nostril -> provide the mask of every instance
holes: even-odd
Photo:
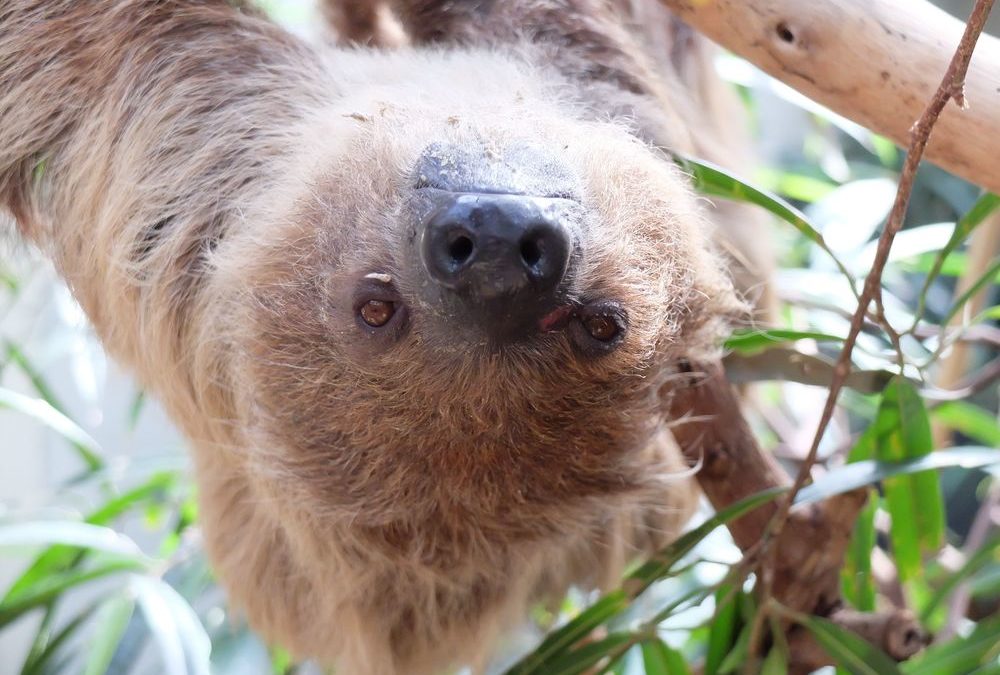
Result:
[[[455,268],[461,267],[470,259],[474,251],[475,247],[471,238],[465,234],[460,234],[453,238],[448,247],[448,253],[450,260]]]
[[[520,243],[520,254],[523,261],[527,267],[532,268],[536,266],[541,260],[543,253],[540,241],[535,238],[527,238]]]

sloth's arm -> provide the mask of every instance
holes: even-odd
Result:
[[[193,315],[210,251],[238,222],[245,200],[262,192],[287,144],[282,142],[310,97],[311,54],[289,36],[258,17],[239,11],[223,1],[4,0],[0,5],[0,209],[12,212],[21,233],[52,257],[113,353],[144,370],[170,371],[184,357],[186,332],[198,319]]]

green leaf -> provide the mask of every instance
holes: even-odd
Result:
[[[782,648],[775,646],[770,651],[764,661],[761,668],[761,675],[786,675],[789,671],[788,656]]]
[[[1000,447],[1000,425],[994,415],[973,404],[966,401],[947,401],[931,409],[930,414],[935,421],[951,429],[959,432],[985,445],[996,447]]]
[[[915,320],[919,320],[925,312],[927,294],[932,284],[939,274],[945,261],[954,250],[991,214],[1000,206],[1000,197],[989,193],[981,196],[966,214],[956,223],[955,228],[948,242],[939,252],[932,267],[925,280],[918,297],[918,307],[915,313]]]
[[[92,525],[106,525],[122,514],[161,494],[176,482],[177,474],[169,472],[156,472],[145,483],[109,501],[86,517],[85,523]],[[35,559],[32,564],[10,587],[8,595],[15,594],[54,572],[69,569],[83,562],[86,557],[86,552],[70,546],[56,544],[51,546]]]
[[[9,409],[31,417],[58,433],[71,443],[87,466],[89,471],[96,471],[103,467],[104,463],[100,456],[101,452],[98,443],[74,422],[43,399],[36,399],[5,388],[0,388],[0,409]]]
[[[785,486],[763,491],[745,498],[718,512],[698,527],[685,534],[663,549],[627,577],[624,588],[629,598],[634,598],[656,581],[666,576],[677,562],[715,529],[773,500],[788,490]]]
[[[738,671],[743,664],[747,661],[749,649],[749,643],[752,630],[752,623],[745,623],[739,633],[738,637],[720,665],[717,671],[719,675],[728,675]]]
[[[7,625],[29,611],[45,605],[68,591],[91,581],[123,572],[140,570],[144,567],[132,560],[118,560],[90,569],[59,574],[45,579],[23,592],[0,603],[0,627]]]
[[[796,499],[796,504],[816,502],[861,487],[874,484],[891,477],[950,467],[977,468],[1000,464],[1000,450],[975,446],[956,446],[946,450],[935,452],[920,458],[897,462],[863,461],[850,464],[832,470],[801,490]]]
[[[854,633],[846,630],[829,620],[814,616],[798,615],[796,620],[807,628],[837,665],[846,669],[856,675],[896,675],[901,672],[896,662],[884,653]]]
[[[590,634],[596,628],[628,607],[628,599],[624,592],[619,589],[604,596],[562,627],[551,633],[536,649],[507,671],[509,675],[526,675],[530,673],[547,673],[545,666],[547,662]]]
[[[73,638],[82,625],[92,616],[99,606],[99,603],[93,603],[79,613],[57,632],[53,634],[46,633],[40,640],[35,640],[40,649],[31,651],[22,667],[20,675],[38,675],[59,671],[46,667],[60,651],[63,645]]]
[[[35,522],[0,525],[0,548],[25,547],[59,544],[101,551],[131,558],[138,562],[144,561],[141,550],[131,539],[110,528],[72,521],[33,521]]]
[[[886,507],[892,518],[890,534],[894,555],[902,580],[914,579],[921,574],[922,558],[921,551],[935,551],[943,544],[944,530],[944,509],[938,475],[929,471],[910,475],[887,478],[883,484]],[[920,394],[908,380],[897,376],[886,386],[874,425],[877,429],[876,456],[879,460],[896,462],[923,457],[933,452],[933,440],[929,419]]]
[[[902,671],[907,675],[945,675],[969,673],[991,662],[995,664],[1000,654],[1000,617],[994,617],[980,622],[968,637],[954,639],[948,642],[933,646],[902,665]]]
[[[782,487],[773,489],[750,496],[717,513],[700,526],[683,535],[629,575],[621,588],[607,594],[566,624],[549,635],[536,650],[526,656],[507,671],[508,675],[548,674],[547,664],[554,657],[588,635],[597,627],[626,609],[630,602],[653,583],[667,575],[676,563],[716,528],[770,501],[788,490]]]
[[[165,675],[210,675],[210,663],[211,641],[193,610],[187,603],[169,584],[158,578],[146,576],[132,575],[131,583],[149,629],[159,644]]]
[[[956,587],[962,582],[967,579],[992,562],[1000,562],[1000,535],[985,543],[971,555],[957,571],[950,575],[934,592],[930,599],[921,610],[921,621],[926,624],[935,611],[945,600],[949,598]]]
[[[709,626],[709,634],[704,671],[706,675],[717,675],[727,654],[732,651],[735,641],[739,624],[739,594],[736,588],[730,584],[722,584],[715,593],[716,609],[712,620]]]
[[[794,200],[809,203],[817,201],[834,191],[838,187],[835,183],[810,176],[786,171],[780,171],[762,167],[755,172],[755,180],[762,184],[764,188]]]
[[[869,490],[869,499],[857,517],[841,573],[843,595],[854,608],[864,611],[875,611],[876,591],[872,575],[872,552],[876,545],[875,515],[878,508],[878,497],[874,490]]]
[[[1000,274],[1000,256],[993,259],[986,271],[979,275],[969,288],[958,297],[954,302],[952,306],[941,321],[942,326],[950,323],[955,316],[961,311],[971,298],[978,294],[982,289],[988,285],[995,283],[998,274]]]
[[[630,633],[613,633],[600,640],[587,643],[573,650],[550,662],[544,672],[547,675],[577,675],[587,672],[605,658],[616,658],[635,642],[635,637]]]
[[[628,576],[622,588],[607,594],[573,620],[548,636],[538,648],[507,671],[508,675],[547,674],[546,665],[549,660],[590,634],[593,629],[624,611],[631,601],[656,581],[668,575],[676,564],[712,531],[787,492],[783,486],[755,494],[729,506],[678,539]],[[799,492],[795,504],[811,503],[895,476],[954,466],[973,468],[1000,463],[1000,450],[976,447],[958,447],[898,463],[872,461],[862,461],[833,470]],[[697,589],[687,597],[705,590]],[[662,613],[657,615],[657,621],[662,618]]]
[[[724,343],[725,349],[747,354],[759,353],[773,346],[804,339],[810,339],[820,341],[827,341],[842,342],[843,338],[825,333],[784,329],[736,329]]]
[[[690,670],[683,655],[668,646],[660,639],[644,641],[641,646],[645,675],[690,675]]]
[[[674,154],[674,158],[677,164],[692,177],[695,189],[704,194],[753,204],[763,208],[791,225],[828,255],[845,278],[852,291],[856,294],[856,280],[847,268],[837,257],[818,231],[799,210],[780,198],[759,189],[738,178],[722,168],[706,162]]]
[[[130,431],[134,431],[138,424],[139,418],[146,402],[146,394],[144,390],[138,390],[135,395],[130,406],[128,418],[128,427]]]
[[[135,599],[129,594],[121,594],[111,598],[104,603],[96,619],[97,627],[96,633],[91,640],[85,668],[84,675],[104,675],[108,669],[135,609]]]
[[[28,378],[33,388],[40,397],[61,413],[67,416],[67,409],[57,397],[41,373],[31,362],[20,348],[12,342],[5,341],[5,347],[6,355],[10,363],[16,364]]]

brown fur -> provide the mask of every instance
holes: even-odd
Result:
[[[395,9],[415,42],[465,43],[445,49],[315,52],[258,17],[215,0],[8,0],[0,9],[0,199],[16,217],[22,234],[51,255],[111,353],[133,367],[192,440],[208,550],[230,594],[265,636],[349,673],[427,673],[485,657],[499,632],[524,616],[526,605],[578,583],[593,587],[613,582],[627,558],[669,542],[690,512],[695,496],[659,408],[673,360],[712,353],[725,321],[743,311],[711,240],[716,235],[683,176],[640,138],[690,151],[709,150],[704,94],[656,57],[655,36],[640,44],[605,4],[590,0],[480,3],[496,33],[489,40],[461,16],[433,15],[435,2],[396,3]],[[413,162],[426,146],[442,140],[499,162],[533,146],[571,167],[587,218],[573,297],[617,299],[627,307],[631,327],[621,348],[600,359],[581,359],[561,332],[498,353],[448,342],[444,319],[413,299],[409,332],[395,345],[365,339],[356,329],[350,297],[356,281],[369,272],[390,273],[403,298],[416,298],[417,272],[404,256]]]

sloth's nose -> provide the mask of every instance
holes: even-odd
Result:
[[[421,238],[421,256],[428,274],[437,283],[470,299],[482,301],[520,296],[527,301],[545,296],[557,287],[566,274],[571,250],[571,237],[564,223],[567,200],[503,194],[451,193],[439,201],[439,207],[428,216]]]

